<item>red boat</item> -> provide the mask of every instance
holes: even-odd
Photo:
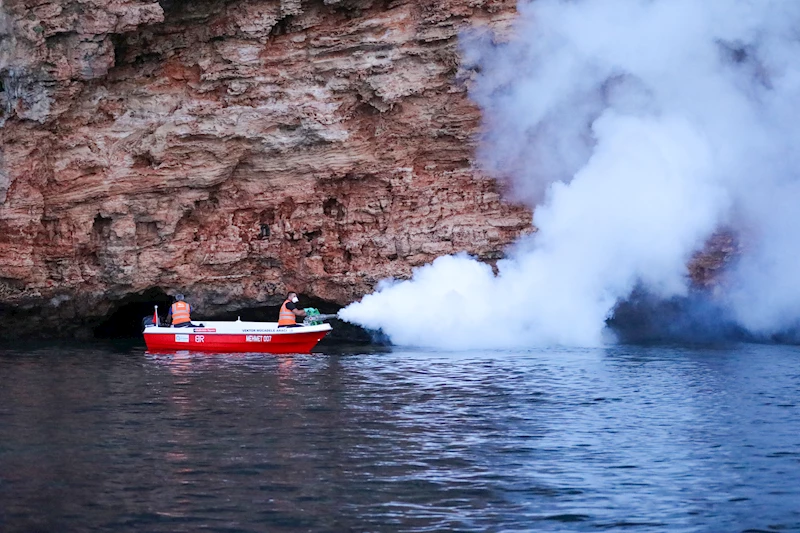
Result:
[[[147,349],[152,352],[192,351],[218,353],[235,353],[254,352],[280,354],[293,353],[308,353],[333,329],[326,323],[315,325],[304,325],[292,328],[278,328],[277,323],[271,322],[203,321],[202,327],[183,327],[179,328],[156,326],[146,326],[144,332]]]

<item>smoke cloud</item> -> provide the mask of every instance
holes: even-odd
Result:
[[[470,96],[483,108],[484,132],[478,157],[481,165],[500,179],[507,179],[516,198],[533,206],[537,232],[515,244],[493,274],[490,267],[464,255],[444,257],[416,270],[411,280],[383,282],[376,292],[340,312],[342,318],[385,333],[397,344],[450,348],[502,348],[548,344],[597,345],[609,340],[605,324],[617,304],[638,288],[665,300],[688,294],[687,262],[719,227],[733,228],[747,244],[737,266],[729,272],[717,303],[744,329],[766,335],[796,325],[800,316],[800,190],[800,113],[800,1],[784,0],[522,0],[513,34],[500,43],[490,35],[466,35],[462,41],[466,67],[479,71]]]

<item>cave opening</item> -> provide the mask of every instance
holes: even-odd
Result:
[[[698,344],[712,344],[728,342],[756,342],[766,340],[755,337],[739,326],[726,311],[701,291],[692,291],[688,295],[675,297],[665,300],[640,288],[627,299],[618,303],[612,315],[606,322],[621,344],[677,343]]]
[[[238,317],[243,321],[276,322],[278,318],[281,305],[263,306],[243,308],[239,310],[221,313],[208,317],[203,316],[203,319],[210,320],[221,320],[226,321],[231,320],[235,321]],[[334,303],[305,295],[299,293],[300,305],[303,308],[314,307],[324,314],[335,314],[343,307]]]
[[[140,293],[128,295],[116,302],[112,310],[105,319],[92,329],[93,336],[97,339],[140,339],[143,331],[143,318],[152,317],[155,305],[158,305],[159,316],[163,324],[170,306],[174,299],[159,288],[152,288]],[[247,307],[237,310],[219,313],[192,313],[192,321],[197,324],[206,321],[234,321],[239,319],[243,321],[276,322],[281,305],[268,306]],[[330,322],[334,329],[324,341],[334,343],[368,344],[374,341],[374,335],[359,327],[333,318]],[[343,307],[334,303],[300,294],[300,305],[305,308],[314,307],[324,314],[335,314]]]
[[[94,337],[100,339],[112,339],[137,338],[141,336],[143,328],[142,322],[145,317],[152,316],[154,312],[154,306],[158,304],[159,314],[162,321],[174,299],[159,288],[151,288],[140,293],[128,295],[119,300],[105,320],[104,320],[92,330]]]
[[[360,327],[335,318],[327,321],[333,328],[332,332],[321,342],[326,343],[371,344],[375,342],[375,335]],[[243,308],[239,310],[222,313],[207,317],[203,315],[202,319],[232,321],[239,319],[243,321],[276,322],[280,311],[280,305],[274,306],[264,306]],[[299,294],[300,306],[304,308],[312,307],[316,308],[323,314],[335,314],[342,309],[342,306],[332,302],[308,296],[303,294]]]

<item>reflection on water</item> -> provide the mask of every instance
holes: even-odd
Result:
[[[0,531],[482,531],[592,531],[621,529],[639,531],[800,531],[800,350],[794,347],[748,346],[720,349],[618,347],[601,350],[442,353],[403,351],[285,356],[257,355],[146,354],[140,349],[114,350],[98,346],[85,349],[52,347],[0,349]]]

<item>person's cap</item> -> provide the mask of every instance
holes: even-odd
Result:
[[[184,299],[184,295],[180,293],[179,293],[175,295],[175,299],[178,301],[183,301]]]

